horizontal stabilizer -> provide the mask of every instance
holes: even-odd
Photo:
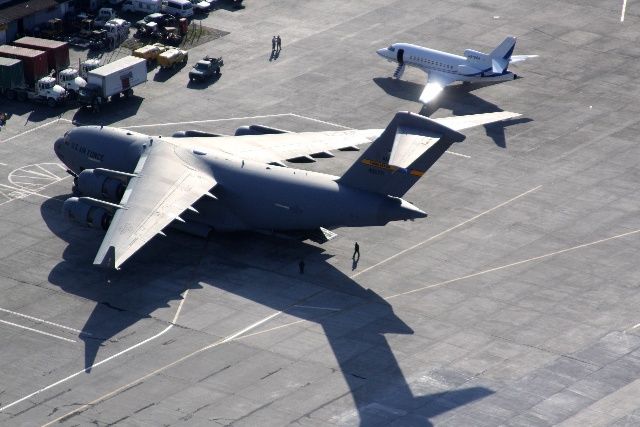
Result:
[[[522,62],[526,60],[526,59],[539,57],[539,55],[512,55],[510,59],[510,62],[513,63]]]
[[[433,119],[436,122],[451,129],[458,131],[495,122],[516,118],[521,116],[521,114],[507,111],[503,111],[499,112],[485,113],[480,114],[461,116],[455,116]]]

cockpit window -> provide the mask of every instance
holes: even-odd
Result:
[[[395,47],[393,46],[389,46],[388,49],[389,51],[394,52],[395,52]]]

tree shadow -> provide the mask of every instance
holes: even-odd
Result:
[[[327,261],[332,257],[319,247],[294,240],[285,240],[253,233],[220,234],[206,239],[194,238],[170,231],[167,238],[152,240],[118,271],[107,271],[94,268],[91,264],[104,233],[67,223],[60,213],[60,200],[50,199],[41,204],[41,213],[47,225],[55,235],[68,242],[62,261],[49,273],[49,281],[65,291],[96,302],[96,306],[87,320],[80,335],[85,344],[85,370],[89,374],[101,347],[121,336],[135,333],[133,327],[180,296],[185,289],[201,287],[200,283],[208,283],[221,290],[275,310],[321,326],[357,409],[360,425],[365,426],[380,422],[385,416],[395,418],[411,410],[414,424],[430,426],[429,418],[490,395],[493,391],[482,387],[474,387],[421,396],[414,395],[384,334],[413,334],[411,327],[398,317],[389,303],[370,289],[365,288],[347,276]],[[304,258],[306,266],[304,275],[298,272],[298,261]],[[390,412],[380,411],[381,407],[398,409]]]
[[[441,108],[450,110],[453,116],[477,114],[504,111],[502,108],[475,95],[471,92],[480,88],[495,85],[501,82],[488,82],[490,83],[456,84],[446,87],[440,95],[432,102],[421,107],[420,114],[429,117]],[[389,95],[409,101],[420,102],[419,97],[425,86],[417,83],[389,78],[373,78],[374,82]],[[498,147],[506,148],[505,128],[516,124],[532,122],[530,118],[518,118],[484,125],[486,135],[490,137]]]

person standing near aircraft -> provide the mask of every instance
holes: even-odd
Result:
[[[277,35],[276,39],[276,43],[277,51],[280,52],[281,48],[281,39],[280,35]]]
[[[274,37],[273,35],[272,40],[272,52],[276,51],[277,40],[275,35]]]
[[[355,260],[357,254],[357,259],[359,262],[360,254],[360,248],[358,242],[355,242],[354,247],[354,252],[352,258],[353,259]]]

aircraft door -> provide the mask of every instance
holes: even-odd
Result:
[[[397,62],[401,65],[403,65],[404,61],[404,49],[399,49],[397,55]]]

